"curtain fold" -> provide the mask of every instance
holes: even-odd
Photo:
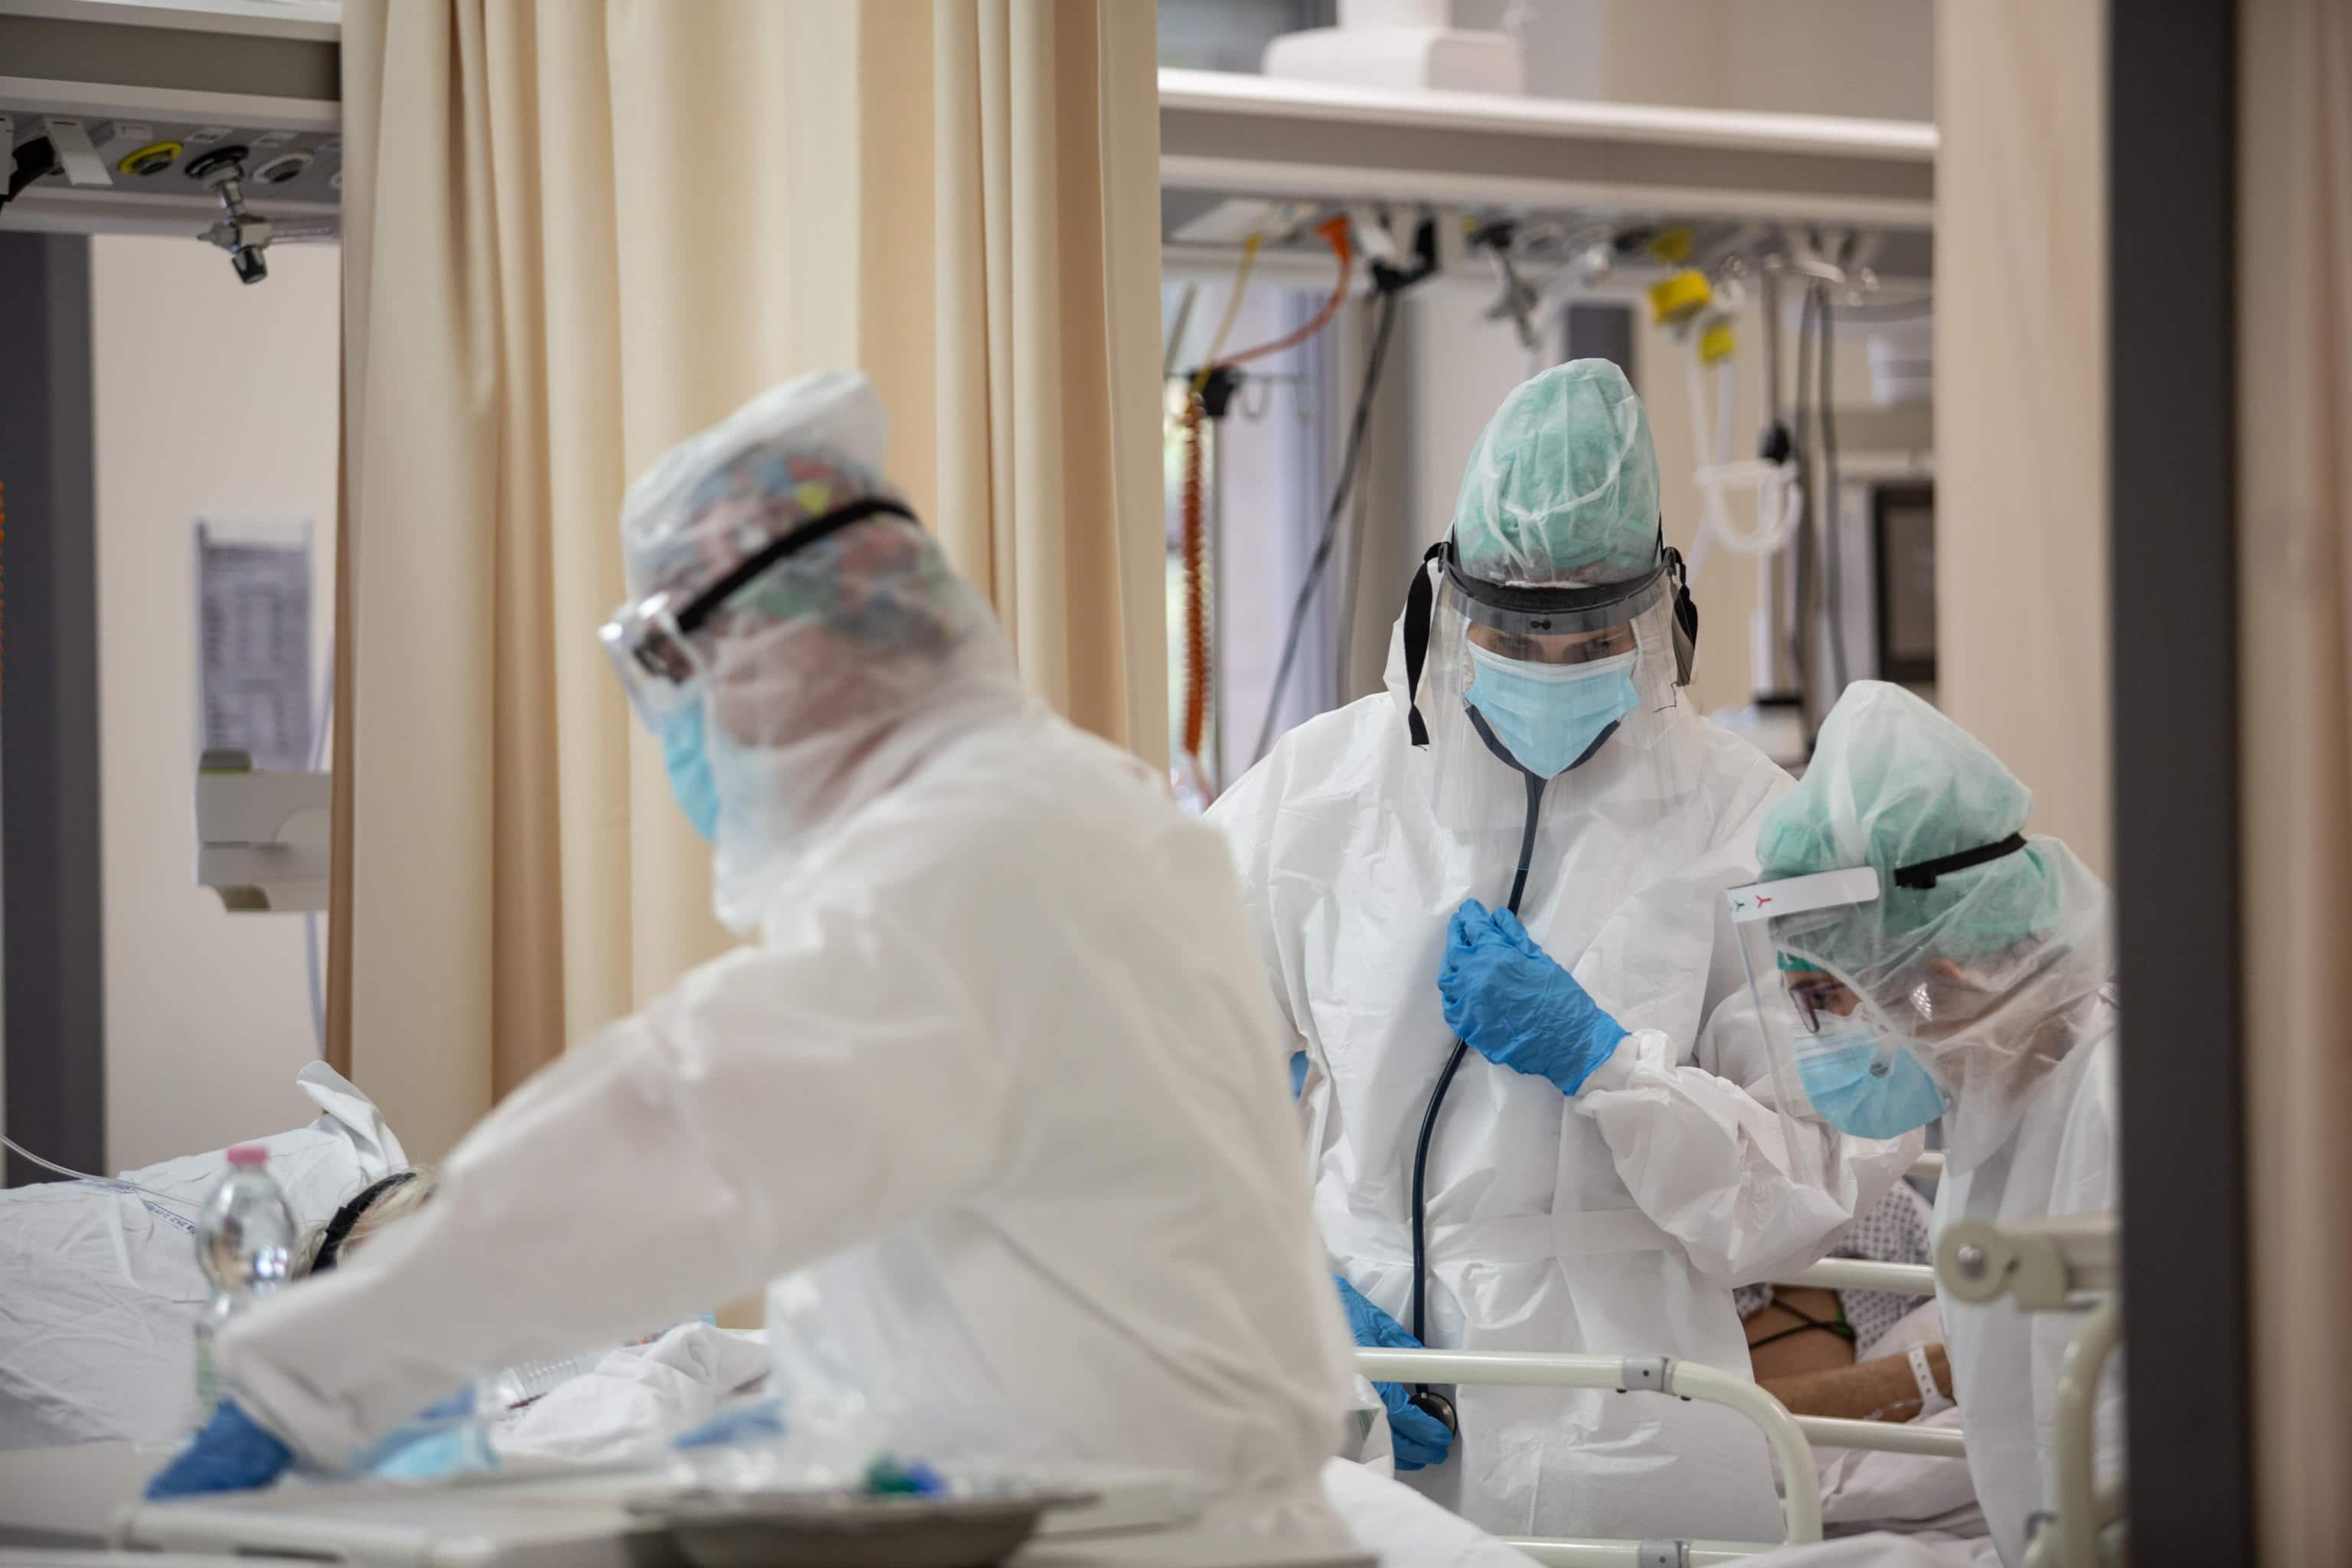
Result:
[[[2352,1113],[2352,13],[2328,0],[2268,0],[2240,8],[2239,476],[2244,966],[2252,1346],[2258,1558],[2264,1563],[2352,1562],[2352,1363],[2341,1352],[2340,1304],[2352,1289],[2352,1156],[2342,1132]]]
[[[894,416],[893,469],[1005,621],[1033,686],[1079,724],[1165,761],[1157,384],[1158,224],[1152,8],[1107,0],[773,5],[767,0],[348,0],[344,23],[345,506],[339,558],[336,857],[330,984],[334,1047],[421,1156],[442,1152],[499,1096],[578,1037],[644,1002],[728,941],[709,913],[708,855],[669,800],[657,748],[631,724],[593,633],[623,593],[616,522],[625,483],[664,448],[789,374],[863,363]]]
[[[1158,139],[1153,10],[1113,0],[939,0],[928,5],[868,4],[860,61],[868,292],[862,296],[866,361],[894,414],[926,439],[893,442],[904,479],[923,492],[950,560],[988,595],[1012,636],[1025,680],[1075,722],[1165,763],[1164,532],[1160,497]],[[929,59],[928,92],[911,102],[909,63]]]

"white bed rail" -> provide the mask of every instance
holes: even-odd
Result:
[[[1507,1544],[1554,1568],[1676,1568],[1732,1562],[1790,1544],[1821,1540],[1819,1470],[1803,1428],[1778,1401],[1753,1382],[1701,1364],[1662,1356],[1617,1357],[1590,1354],[1359,1349],[1356,1364],[1364,1376],[1375,1382],[1560,1387],[1649,1393],[1720,1405],[1738,1413],[1759,1429],[1772,1453],[1783,1480],[1785,1520],[1783,1542],[1763,1542],[1662,1540],[1643,1542],[1507,1537]]]
[[[2122,1341],[2122,1318],[2119,1300],[2111,1296],[2091,1310],[2065,1352],[2052,1422],[2056,1509],[2027,1543],[2026,1568],[2098,1568],[2127,1560],[2124,1536],[2125,1496],[2120,1481],[2099,1486],[2096,1477],[2096,1405],[2101,1376]]]
[[[1937,1294],[1936,1271],[1932,1265],[1909,1265],[1854,1259],[1824,1259],[1771,1283],[1839,1289],[1876,1290],[1923,1298]],[[1910,1177],[1940,1180],[1945,1171],[1945,1155],[1938,1152],[1922,1152],[1907,1173]]]
[[[1965,1458],[1964,1434],[1960,1429],[1879,1421],[1793,1415],[1792,1418],[1813,1448],[1847,1448],[1951,1458]]]
[[[1791,1272],[1772,1283],[1846,1290],[1873,1290],[1916,1297],[1932,1297],[1937,1292],[1934,1267],[1844,1258],[1828,1258]]]

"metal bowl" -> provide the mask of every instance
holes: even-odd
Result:
[[[1030,1539],[1045,1511],[1093,1501],[1090,1494],[1065,1491],[1014,1491],[961,1497],[929,1497],[817,1491],[741,1492],[700,1489],[630,1502],[632,1512],[660,1519],[690,1561],[703,1568],[984,1568],[1010,1557]]]

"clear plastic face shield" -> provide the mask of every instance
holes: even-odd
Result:
[[[1433,765],[1433,805],[1441,822],[1458,830],[1516,829],[1523,819],[1527,775],[1548,779],[1547,811],[1659,802],[1685,793],[1696,784],[1697,756],[1692,727],[1679,722],[1676,689],[1688,679],[1696,624],[1676,552],[1662,547],[1654,569],[1629,582],[1592,587],[1514,587],[1480,581],[1461,571],[1449,542],[1440,542],[1427,556],[1407,607],[1405,641],[1414,744],[1428,746]]]
[[[1891,1009],[1885,995],[1835,962],[1843,935],[1871,926],[1881,894],[1880,873],[1864,866],[1736,887],[1725,895],[1741,951],[1754,1010],[1772,1064],[1773,1098],[1785,1117],[1816,1121],[1854,1136],[1891,1140],[1940,1117],[1944,1101],[1916,1032],[1921,1018],[1903,1005],[1928,1005],[1924,994],[1905,996]]]
[[[2012,834],[2003,839],[1886,870],[1846,869],[1750,885],[1729,893],[1750,981],[1778,1054],[1818,1115],[1848,1130],[1883,1137],[1944,1115],[1947,1152],[1965,1170],[2005,1138],[2034,1088],[2066,1058],[2111,971],[2105,889],[2061,843]],[[1843,900],[1815,891],[1835,878],[1851,883]]]
[[[709,584],[698,589],[667,589],[619,607],[599,631],[600,638],[634,707],[648,728],[659,735],[672,718],[699,694],[711,665],[713,618],[733,595],[784,560],[863,520],[885,514],[913,521],[913,514],[904,504],[886,497],[870,497],[803,522],[755,551]]]

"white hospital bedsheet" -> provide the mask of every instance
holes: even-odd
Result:
[[[1929,1531],[1960,1536],[1979,1536],[1988,1532],[1965,1459],[1853,1449],[1821,1449],[1816,1452],[1820,1461],[1824,1525],[1831,1535],[1872,1530]],[[1958,1410],[1949,1410],[1916,1423],[1927,1427],[1959,1429],[1964,1426]]]
[[[502,1459],[527,1458],[589,1462],[658,1458],[673,1436],[710,1418],[720,1403],[765,1379],[771,1363],[763,1331],[729,1331],[696,1320],[677,1325],[650,1343],[614,1350],[590,1372],[559,1385],[494,1428],[491,1446]]]
[[[1342,1459],[1327,1462],[1321,1478],[1326,1497],[1365,1549],[1377,1554],[1383,1568],[1527,1568],[1532,1560],[1377,1469]]]
[[[97,1182],[47,1182],[0,1193],[0,1449],[110,1440],[167,1441],[184,1436],[194,1417],[193,1330],[207,1288],[195,1258],[194,1215],[227,1170],[223,1151],[167,1161],[121,1174],[163,1197]],[[297,1086],[321,1111],[309,1127],[261,1139],[299,1227],[320,1225],[360,1186],[407,1163],[404,1152],[371,1100],[323,1063],[312,1062],[297,1076]]]

